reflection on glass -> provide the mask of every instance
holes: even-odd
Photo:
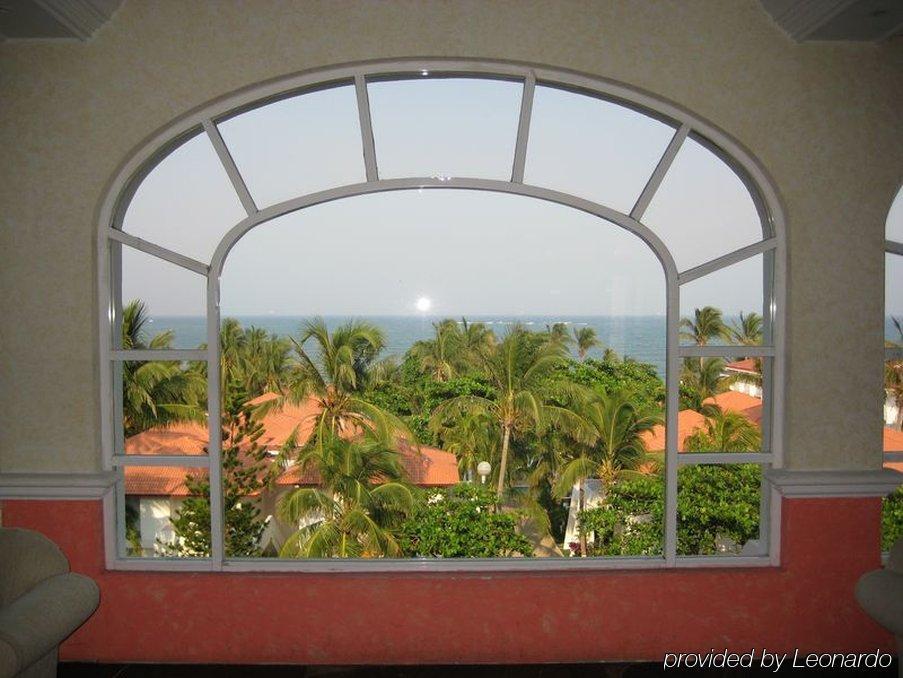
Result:
[[[678,474],[678,504],[677,555],[702,556],[757,555],[761,552],[759,541],[762,471],[757,464],[732,464],[728,465],[693,465],[680,468]]]
[[[428,79],[375,82],[368,85],[373,130],[380,178],[419,177],[469,177],[508,180],[511,175],[523,84],[516,82],[459,78]]]
[[[886,239],[897,242],[903,242],[903,190],[900,190],[896,196],[889,211],[886,223]]]
[[[597,98],[551,87],[538,86],[535,91],[524,177],[525,183],[550,188],[592,200],[626,214],[630,212],[662,156],[675,131],[672,127],[632,109]]]
[[[124,361],[122,365],[122,398],[124,454],[129,455],[206,455],[209,437],[206,420],[207,386],[206,363],[167,361]],[[154,336],[148,343],[153,346],[163,334]]]
[[[246,112],[217,125],[257,206],[262,207],[327,188],[365,181],[359,120],[355,91],[350,85],[296,95]]]
[[[903,536],[903,487],[899,487],[893,492],[882,499],[882,519],[881,542],[883,552],[889,552],[893,547]],[[885,464],[885,467],[891,467],[898,471],[903,471],[903,462]]]
[[[206,134],[199,134],[182,144],[155,166],[139,185],[124,215],[123,230],[154,243],[203,262],[210,260],[222,236],[246,214],[218,157]]]
[[[763,255],[757,255],[683,285],[680,290],[681,342],[686,345],[762,345],[765,328],[762,315],[764,294],[763,287]]]
[[[763,402],[762,372],[768,358],[750,358],[695,357],[684,359],[681,372],[678,452],[758,452],[763,450],[762,430]]]
[[[679,270],[683,271],[763,239],[763,232],[759,216],[749,190],[737,174],[715,154],[693,138],[686,139],[642,219],[662,239],[674,258]]]
[[[123,347],[132,349],[143,348],[195,348],[205,341],[206,291],[206,278],[198,274],[132,248],[121,245],[122,273]],[[177,315],[167,316],[166,311],[177,311]]]
[[[903,409],[903,360],[893,359],[884,362],[883,439],[883,450],[888,451],[903,451]]]
[[[128,557],[162,557],[201,558],[210,556],[210,530],[209,485],[206,469],[185,467],[159,466],[131,466],[124,469],[125,552]]]

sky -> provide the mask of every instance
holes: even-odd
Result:
[[[487,192],[439,189],[402,191],[348,198],[279,217],[252,230],[231,250],[222,275],[221,309],[224,315],[416,315],[418,299],[430,300],[429,315],[655,315],[664,314],[664,276],[655,255],[636,236],[613,224],[567,207],[525,197]],[[372,83],[368,87],[380,178],[419,176],[510,178],[522,87],[515,82],[426,78]],[[675,130],[638,112],[590,97],[542,86],[536,89],[524,182],[564,191],[629,213]],[[347,85],[287,99],[248,112],[220,124],[221,133],[258,206],[263,207],[313,191],[365,180],[355,92]],[[668,245],[681,271],[763,238],[754,205],[740,179],[707,148],[688,138],[642,220]],[[221,237],[245,214],[208,140],[202,134],[177,148],[142,182],[125,215],[124,230],[201,261],[209,261]],[[123,248],[123,298],[144,298],[153,315],[203,315],[204,283],[200,276],[129,248]],[[682,314],[708,303],[730,314],[762,309],[762,256],[757,257],[682,287]]]

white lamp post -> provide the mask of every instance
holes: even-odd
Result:
[[[481,476],[481,481],[484,485],[488,476],[491,472],[492,468],[490,463],[486,461],[483,461],[478,464],[477,469],[478,474]]]

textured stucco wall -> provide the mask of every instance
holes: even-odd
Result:
[[[282,74],[347,61],[395,56],[428,55],[518,59],[580,70],[623,81],[671,99],[713,121],[751,149],[772,175],[786,205],[789,231],[789,367],[787,385],[787,450],[791,467],[878,467],[880,456],[880,392],[882,349],[883,221],[903,172],[903,50],[900,41],[883,45],[795,45],[775,27],[755,0],[631,2],[420,2],[128,1],[89,44],[0,44],[0,290],[0,471],[87,471],[99,468],[94,246],[96,209],[115,168],[143,138],[185,111],[232,90]]]

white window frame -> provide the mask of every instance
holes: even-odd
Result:
[[[903,242],[886,239],[884,245],[884,249],[885,257],[889,254],[903,257]],[[891,360],[903,360],[903,347],[892,347],[884,346],[884,359],[885,363]],[[903,451],[889,452],[882,450],[883,457],[881,461],[886,462],[890,461],[895,462],[903,461]],[[903,187],[901,187],[895,195],[892,204],[903,195]],[[886,312],[887,300],[885,297],[884,310],[882,321],[886,320],[887,313]],[[886,425],[883,410],[882,412],[882,427]]]
[[[531,571],[754,566],[779,565],[780,499],[763,475],[759,544],[761,555],[719,556],[677,556],[677,493],[678,465],[756,463],[776,469],[783,467],[784,328],[786,273],[784,214],[774,185],[761,165],[742,145],[712,124],[677,105],[628,86],[589,75],[524,63],[459,59],[413,58],[359,63],[316,70],[274,80],[231,94],[185,115],[152,136],[119,169],[101,205],[98,236],[99,330],[103,466],[115,474],[115,491],[107,494],[104,504],[107,566],[112,569],[135,570],[360,572],[401,571]],[[477,190],[526,196],[564,205],[599,217],[634,233],[652,249],[663,266],[666,283],[666,418],[665,523],[662,557],[494,559],[305,559],[227,559],[224,550],[219,394],[220,274],[229,251],[244,234],[261,223],[303,208],[353,196],[413,188]],[[372,79],[412,79],[427,76],[507,79],[522,83],[523,92],[510,180],[420,177],[380,180],[366,85]],[[629,215],[586,199],[523,182],[535,85],[557,86],[637,109],[672,126],[676,131]],[[253,106],[296,93],[339,84],[355,85],[367,181],[307,194],[259,210],[215,124]],[[762,224],[763,240],[681,272],[663,241],[640,221],[687,136],[691,135],[725,160],[749,188]],[[222,237],[209,265],[121,231],[125,211],[140,181],[183,139],[202,130],[208,136],[247,215]],[[121,365],[126,360],[202,360],[208,363],[209,455],[125,456],[122,432]],[[688,356],[763,357],[763,449],[760,453],[714,453],[677,456],[680,361]],[[200,559],[125,557],[124,522],[124,467],[129,465],[208,467],[211,490],[211,558]],[[121,350],[116,342],[121,334],[121,246],[134,248],[207,278],[207,349]],[[762,346],[681,346],[679,340],[680,286],[761,253],[764,261],[764,338]],[[890,243],[902,254],[903,244]]]

